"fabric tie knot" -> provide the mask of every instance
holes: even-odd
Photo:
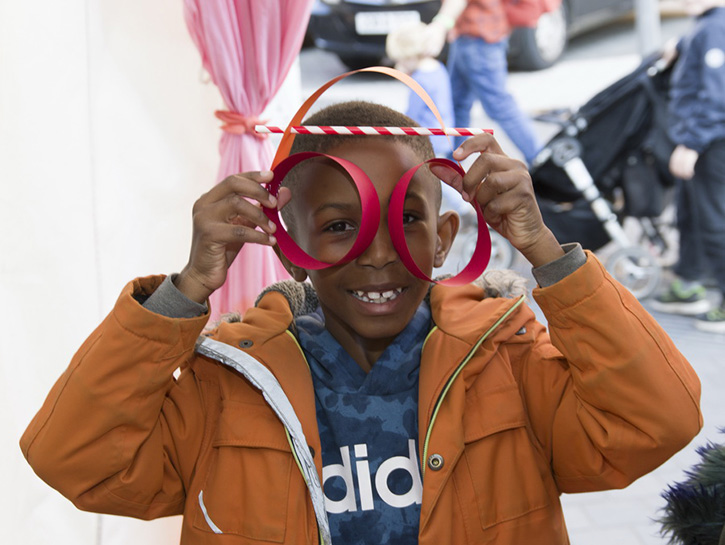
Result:
[[[220,110],[216,110],[214,115],[224,123],[220,128],[225,132],[238,135],[243,134],[250,134],[256,138],[261,139],[266,139],[269,135],[255,132],[255,125],[265,125],[268,120],[261,120],[255,116],[248,117],[236,112]]]

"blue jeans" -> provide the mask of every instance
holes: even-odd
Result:
[[[690,180],[680,182],[677,209],[678,228],[680,237],[679,260],[674,270],[677,275],[687,280],[703,280],[709,275],[713,276],[721,292],[725,295],[725,226],[725,140],[720,140],[713,143],[701,153],[695,167],[695,176]]]
[[[476,99],[480,101],[487,115],[500,126],[522,153],[529,165],[542,147],[534,131],[532,122],[519,108],[513,97],[506,89],[508,70],[506,57],[507,39],[497,43],[489,43],[482,39],[465,36],[460,36],[450,46],[448,60],[448,68],[451,80],[452,94],[456,127],[469,127],[471,107]],[[458,137],[455,145],[460,145],[464,138]]]

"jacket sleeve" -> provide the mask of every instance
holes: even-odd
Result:
[[[163,281],[162,276],[135,280],[126,287],[112,311],[81,347],[50,392],[43,405],[21,438],[21,449],[36,473],[81,509],[147,519],[181,513],[185,499],[183,482],[188,482],[202,439],[204,424],[201,385],[187,365],[194,352],[195,341],[206,323],[207,316],[190,319],[171,319],[144,309],[138,301],[153,291]],[[173,373],[181,367],[185,369],[176,381]]]
[[[533,431],[548,458],[561,492],[579,492],[624,487],[661,464],[683,447],[697,434],[703,423],[699,406],[700,384],[695,372],[664,331],[631,294],[611,277],[592,253],[587,253],[587,262],[579,269],[551,287],[534,289],[534,296],[548,319],[549,335],[541,327],[523,368],[522,387]]]

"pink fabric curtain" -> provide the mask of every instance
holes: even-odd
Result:
[[[219,89],[229,113],[217,115],[228,125],[220,140],[221,160],[217,182],[234,173],[270,169],[273,153],[270,142],[246,130],[252,126],[279,89],[301,47],[313,0],[184,0],[185,17],[190,34],[201,54],[203,66]],[[225,285],[212,295],[212,319],[218,318],[220,314],[235,311],[242,312],[253,305],[255,298],[264,287],[288,276],[278,259],[270,248],[257,245],[245,245],[230,270]],[[285,120],[272,120],[277,124],[284,124]]]

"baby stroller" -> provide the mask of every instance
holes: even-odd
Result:
[[[669,246],[664,231],[669,228],[660,218],[671,197],[674,180],[668,170],[668,162],[673,146],[666,135],[666,104],[670,70],[660,58],[654,56],[644,60],[638,68],[596,95],[573,113],[557,111],[538,116],[537,120],[557,123],[561,128],[538,155],[530,168],[534,189],[545,221],[561,243],[580,241],[585,248],[595,251],[612,242],[618,247],[605,262],[607,269],[638,298],[647,298],[657,288],[662,268],[659,258]],[[626,217],[636,218],[641,228],[641,240],[632,241],[622,225]]]

